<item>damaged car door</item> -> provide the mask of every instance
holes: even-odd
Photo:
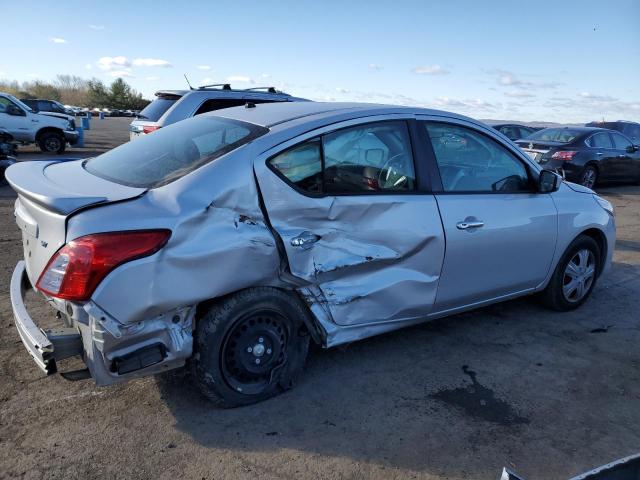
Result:
[[[259,156],[254,165],[269,220],[274,233],[281,241],[291,274],[300,280],[299,289],[310,302],[318,302],[337,324],[346,326],[426,317],[433,305],[444,256],[444,235],[435,197],[423,189],[421,179],[416,176],[416,155],[412,148],[410,130],[411,120],[388,115],[375,121],[361,119],[326,127],[296,138]]]

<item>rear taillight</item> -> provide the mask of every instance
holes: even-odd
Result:
[[[573,158],[578,152],[576,151],[558,151],[554,153],[553,154],[551,158],[555,160],[567,161],[571,161]]]
[[[161,128],[160,126],[148,125],[144,126],[143,127],[143,132],[144,134],[148,134]]]
[[[50,296],[73,301],[81,301],[89,299],[100,282],[114,269],[124,263],[154,254],[165,245],[172,233],[168,230],[140,230],[136,231],[114,232],[87,235],[76,239],[68,243],[55,253],[42,273],[36,285],[37,289]]]

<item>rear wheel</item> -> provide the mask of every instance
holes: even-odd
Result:
[[[598,177],[598,171],[594,166],[588,165],[583,171],[580,177],[580,184],[588,188],[592,189],[595,187]]]
[[[309,315],[305,305],[294,295],[272,288],[252,288],[229,297],[211,307],[197,325],[194,361],[194,375],[199,388],[206,397],[223,407],[232,407],[251,404],[271,397],[291,387],[300,375],[308,352],[309,338],[303,318]]]
[[[596,283],[600,270],[600,250],[595,240],[585,235],[581,235],[572,242],[558,264],[548,285],[542,294],[542,300],[549,307],[559,311],[565,311],[575,309],[585,302],[590,295]]]
[[[66,141],[64,137],[61,133],[53,132],[45,132],[40,136],[38,140],[38,144],[41,150],[46,153],[54,153],[59,154],[64,153],[66,146]]]

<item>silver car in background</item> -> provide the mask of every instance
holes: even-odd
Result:
[[[545,304],[560,311],[576,308],[588,298],[599,276],[609,268],[616,239],[613,206],[587,188],[565,182],[556,173],[543,170],[502,134],[477,121],[447,112],[413,108],[359,104],[290,102],[231,108],[186,120],[89,160],[58,163],[24,162],[8,168],[7,179],[18,194],[14,212],[23,237],[25,259],[16,265],[11,284],[11,297],[17,328],[27,349],[44,372],[55,373],[57,360],[80,353],[98,385],[106,385],[179,367],[190,359],[194,379],[206,397],[228,407],[253,403],[291,387],[302,371],[310,341],[330,347],[496,302],[539,292]],[[34,287],[59,313],[65,328],[44,332],[25,309],[24,292]]]
[[[308,100],[291,96],[272,87],[256,87],[245,89],[233,89],[229,83],[204,86],[189,90],[160,90],[155,93],[156,98],[136,116],[130,125],[130,141],[179,121],[204,113],[246,104],[248,102],[255,104],[278,102],[308,101]]]

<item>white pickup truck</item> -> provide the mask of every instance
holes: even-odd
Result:
[[[0,129],[10,133],[13,142],[24,144],[37,143],[43,152],[60,154],[64,152],[67,143],[74,145],[78,140],[79,134],[75,127],[75,122],[72,117],[59,115],[55,116],[37,113],[21,101],[11,95],[0,92]]]

